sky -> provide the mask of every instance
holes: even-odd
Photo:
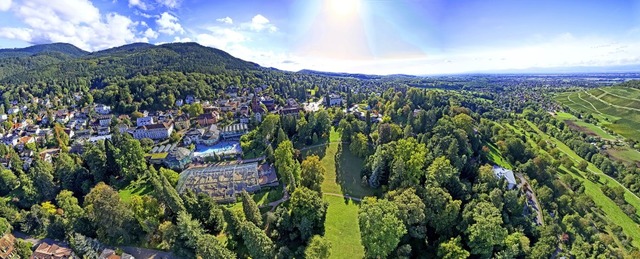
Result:
[[[88,51],[94,51],[136,42],[159,44],[174,42],[194,42],[226,51],[235,56],[264,66],[293,71],[308,69],[324,71],[375,74],[407,74],[424,75],[519,70],[526,71],[538,68],[597,67],[640,65],[640,1],[608,0],[564,0],[560,1],[528,0],[320,0],[0,0],[0,48],[10,48],[56,42],[66,42]]]

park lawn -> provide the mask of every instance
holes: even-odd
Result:
[[[325,195],[323,199],[329,203],[325,223],[325,237],[330,241],[332,246],[330,258],[342,258],[346,259],[357,258],[364,258],[364,248],[361,243],[360,231],[358,221],[358,215],[359,205],[352,201],[339,197]]]
[[[486,143],[484,144],[488,147],[490,151],[488,155],[488,160],[497,165],[507,169],[512,169],[512,167],[509,162],[505,160],[501,153],[493,143]]]
[[[329,138],[329,142],[337,142],[341,141],[341,132],[337,131],[336,131],[335,127],[332,127],[330,133]]]
[[[283,197],[283,193],[282,186],[278,185],[280,186],[268,189],[264,189],[258,192],[251,194],[250,195],[259,207],[280,199]],[[238,202],[231,203],[225,206],[233,210],[242,211],[242,204],[241,200],[236,201]],[[271,210],[271,207],[266,208]],[[239,197],[241,196],[236,196]]]
[[[137,196],[141,196],[147,194],[148,194],[154,191],[153,186],[148,181],[140,182],[140,180],[136,181],[132,181],[129,185],[122,189],[118,191],[118,193],[122,201],[128,203],[134,195]]]
[[[325,221],[325,237],[332,243],[331,258],[364,258],[364,247],[362,246],[358,220],[358,215],[359,205],[354,201],[331,195],[330,194],[342,195],[347,194],[356,197],[370,196],[377,193],[369,188],[361,186],[360,172],[363,165],[363,160],[355,156],[349,151],[346,145],[340,151],[340,133],[332,129],[329,144],[308,149],[303,151],[301,155],[306,156],[316,154],[321,158],[320,162],[326,171],[323,182],[321,186],[323,193],[323,199],[329,203]],[[336,164],[336,156],[339,160]]]
[[[560,167],[560,170],[569,174],[580,181],[585,185],[585,193],[591,197],[599,208],[603,211],[609,220],[622,228],[626,235],[630,236],[634,239],[633,246],[640,248],[640,233],[638,230],[638,225],[633,219],[628,216],[618,207],[616,203],[606,196],[601,190],[602,183],[589,181],[585,176],[586,174],[575,169],[575,171],[565,169],[564,167]],[[577,163],[584,160],[580,157],[572,150],[562,142],[548,135],[540,130],[531,121],[526,121],[533,130],[544,139],[549,141],[556,145],[559,150],[567,155]],[[621,185],[608,176],[604,174],[592,164],[587,161],[588,165],[587,170],[601,177],[599,179],[605,178],[605,184],[613,187]],[[634,207],[640,208],[640,200],[625,188],[625,200]]]

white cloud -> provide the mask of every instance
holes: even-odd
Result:
[[[242,27],[247,28],[253,31],[260,32],[265,31],[272,32],[276,32],[278,28],[270,22],[267,18],[260,14],[257,14],[257,15],[253,17],[250,23],[246,23],[242,24]]]
[[[0,36],[5,38],[21,40],[22,41],[31,42],[32,37],[31,36],[32,30],[25,28],[18,28],[2,27],[4,28],[0,28]]]
[[[160,16],[156,21],[158,31],[165,34],[172,35],[177,33],[182,34],[185,32],[183,28],[180,24],[177,17],[176,17],[172,15],[167,12],[163,12]]]
[[[147,38],[150,39],[154,39],[158,38],[159,34],[159,33],[155,31],[151,28],[147,28],[143,35]]]
[[[216,19],[216,21],[227,24],[233,24],[233,22],[232,18],[231,18],[227,16],[227,17]]]
[[[67,42],[87,50],[97,50],[143,40],[136,36],[137,32],[135,28],[137,24],[127,17],[116,13],[101,14],[99,10],[88,0],[68,0],[62,1],[40,0],[33,0],[14,4],[12,8],[15,17],[23,22],[27,26],[24,28],[0,27],[0,37],[26,41],[34,44],[56,42]]]
[[[169,8],[173,9],[178,8],[181,2],[180,0],[156,0],[157,3],[161,5],[165,6]]]
[[[0,11],[6,11],[10,9],[12,5],[12,0],[0,0]]]
[[[144,2],[141,0],[129,0],[128,2],[128,6],[131,7],[137,7],[143,10],[149,10],[151,6],[149,6]]]
[[[209,33],[198,34],[195,39],[198,42],[203,45],[217,48],[225,50],[238,44],[246,41],[247,37],[241,32],[228,28],[224,28],[215,26],[208,28]]]

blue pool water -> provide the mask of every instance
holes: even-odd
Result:
[[[240,154],[242,151],[239,141],[224,141],[216,144],[212,146],[196,145],[196,150],[195,148],[194,156],[203,157],[213,156],[215,153],[219,156],[230,155]]]

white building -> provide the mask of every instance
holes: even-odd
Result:
[[[497,166],[493,166],[493,171],[497,178],[503,178],[507,181],[509,189],[513,189],[517,184],[513,171]]]
[[[137,127],[133,132],[133,138],[137,139],[147,138],[155,140],[170,138],[169,137],[173,131],[173,124],[167,123],[160,123],[156,124],[151,124]]]
[[[139,118],[136,121],[136,126],[139,127],[154,124],[154,120],[153,117],[147,116]]]

